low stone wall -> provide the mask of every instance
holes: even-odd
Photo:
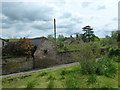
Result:
[[[15,58],[3,59],[2,62],[3,60],[2,65],[2,72],[3,76],[5,74],[11,74],[12,73],[25,71],[33,69],[33,59],[31,58],[27,59],[26,57],[22,57],[20,58]]]
[[[75,54],[76,54],[81,51],[77,50],[74,50],[76,51],[72,51],[60,52],[55,53],[57,54],[53,53],[52,54],[54,55],[48,55],[50,54],[46,55],[43,55],[34,57],[34,64],[35,68],[42,68],[56,65],[64,64],[71,63],[76,61],[75,58]]]
[[[46,55],[44,54],[43,56],[40,52],[39,55],[35,56],[34,59],[32,58],[20,57],[22,58],[15,58],[3,59],[2,62],[3,60],[2,65],[2,74],[10,74],[12,73],[25,71],[30,70],[37,68],[43,68],[56,65],[65,64],[69,63],[76,62],[75,58],[76,54],[77,54],[81,51],[79,50],[75,50],[73,51],[57,52],[56,53],[54,52],[51,53]],[[108,50],[103,50],[104,51],[103,53],[106,53],[107,51]],[[1,64],[0,66],[1,68]],[[1,76],[1,72],[0,74]],[[101,51],[102,52],[102,50]]]
[[[64,64],[71,63],[76,61],[76,57],[75,59],[76,56],[74,56],[80,52],[80,50],[73,50],[75,51],[71,51],[61,52],[57,53],[57,63],[60,64]]]

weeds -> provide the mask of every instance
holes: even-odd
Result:
[[[41,72],[43,73],[39,73],[37,76],[37,77],[44,76],[48,74],[47,72]]]
[[[89,84],[93,84],[97,82],[97,76],[93,74],[94,75],[91,75],[89,76],[87,81],[88,83]]]
[[[55,80],[57,79],[53,76],[51,74],[48,78],[48,80]]]
[[[37,82],[31,81],[33,82],[28,82],[27,84],[27,88],[31,88],[35,87],[36,83]]]
[[[51,79],[47,86],[47,88],[54,88],[54,81],[52,80]]]
[[[74,78],[68,78],[66,81],[66,88],[79,88],[80,86],[80,81],[79,83],[78,79]]]

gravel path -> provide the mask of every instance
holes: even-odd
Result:
[[[36,69],[29,71],[17,73],[6,75],[0,76],[0,78],[4,78],[14,76],[19,76],[19,75],[33,73],[33,72],[46,71],[56,69],[66,67],[76,65],[80,63],[76,62],[75,63],[65,64],[51,67],[43,69],[37,69],[36,71]]]

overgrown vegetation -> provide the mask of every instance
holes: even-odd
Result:
[[[48,75],[39,76],[39,77],[37,76],[41,74],[42,75],[44,71],[42,72],[32,73],[29,75],[24,75],[25,78],[20,78],[23,76],[12,77],[4,78],[2,82],[3,86],[3,88],[30,88],[28,89],[33,88],[118,88],[118,72],[115,73],[117,74],[111,75],[113,77],[109,77],[105,75],[99,75],[93,74],[85,75],[85,74],[83,75],[80,70],[81,70],[80,65],[80,64],[77,65],[68,67],[54,70],[49,71],[45,71]],[[118,70],[117,62],[113,62],[113,63]],[[28,77],[25,77],[26,76]]]
[[[81,37],[84,38],[84,42],[81,43],[76,40],[70,44],[64,44],[64,42],[66,39],[63,35],[59,35],[59,36],[56,40],[57,45],[58,47],[58,51],[65,51],[76,50],[80,50],[80,51],[76,56],[75,54],[75,58],[79,63],[79,65],[68,67],[63,69],[53,70],[49,72],[48,71],[44,72],[34,73],[30,76],[25,78],[21,78],[19,77],[16,79],[3,79],[3,87],[21,87],[32,88],[36,87],[47,88],[60,88],[58,87],[65,88],[118,88],[118,63],[120,63],[120,50],[119,46],[120,42],[120,35],[118,31],[116,32],[112,32],[112,35],[110,36],[106,36],[105,38],[98,40],[100,39],[96,36],[94,34],[91,27],[86,26],[86,27],[83,28],[85,32],[84,34],[81,34]],[[8,44],[5,48],[6,49],[5,51],[3,50],[4,53],[8,55],[28,55],[26,56],[32,55],[32,53],[34,50],[34,45],[30,42],[27,40],[20,40],[20,41]],[[101,53],[101,48],[104,48],[102,47],[110,49],[102,54]],[[48,37],[51,41],[52,39],[55,43],[55,38],[54,38],[51,36]],[[36,81],[35,83],[32,81]],[[24,83],[19,83],[22,82]]]
[[[14,57],[18,56],[16,57],[21,56],[32,56],[35,50],[35,46],[34,45],[30,40],[26,39],[21,39],[15,42],[10,42],[4,47],[3,48],[2,52],[3,50],[3,56],[6,56]]]

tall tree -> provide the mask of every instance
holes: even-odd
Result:
[[[90,27],[92,26],[86,26],[82,28],[85,33],[83,35],[84,41],[87,42],[93,41],[95,36],[94,33],[93,28]]]

